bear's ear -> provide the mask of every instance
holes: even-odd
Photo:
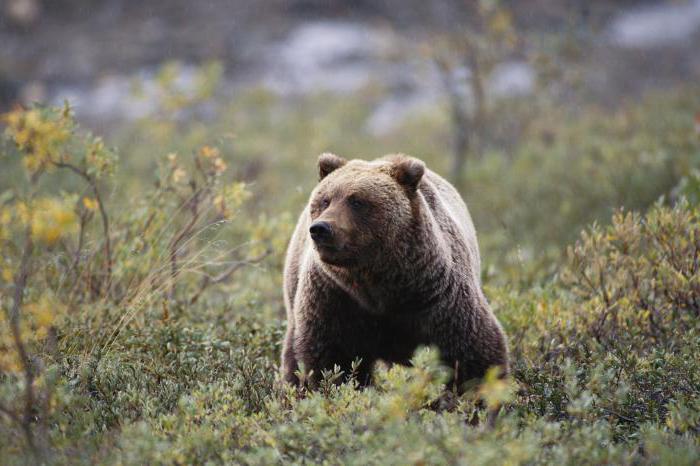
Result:
[[[424,174],[425,170],[425,166],[423,162],[417,159],[409,157],[402,157],[397,159],[392,167],[391,172],[392,176],[396,179],[398,183],[414,191],[416,190],[418,185]]]
[[[318,162],[319,172],[319,180],[323,179],[329,174],[335,170],[345,165],[347,161],[341,157],[331,153],[324,153],[319,156]]]

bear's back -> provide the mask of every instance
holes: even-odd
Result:
[[[423,196],[443,235],[447,235],[446,240],[455,247],[466,252],[466,260],[478,279],[480,274],[480,259],[475,228],[468,209],[460,194],[451,183],[430,169],[426,169],[426,172],[419,186],[419,191]],[[461,256],[460,251],[456,250],[457,256]]]

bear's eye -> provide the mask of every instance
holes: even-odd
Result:
[[[320,203],[320,207],[325,210],[330,204],[330,199],[328,198],[323,198]]]
[[[354,196],[350,196],[348,199],[348,204],[349,202],[350,206],[356,209],[360,209],[366,206],[366,202]]]

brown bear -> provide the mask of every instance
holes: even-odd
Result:
[[[338,365],[347,376],[354,360],[362,360],[355,373],[360,384],[369,384],[373,365],[378,358],[390,363],[409,364],[412,354],[419,345],[437,346],[445,364],[454,370],[454,381],[460,388],[465,380],[483,376],[491,366],[501,366],[503,375],[508,372],[508,352],[506,338],[483,293],[480,281],[480,260],[475,230],[466,206],[454,187],[415,158],[402,155],[391,155],[372,161],[350,160],[326,153],[318,157],[320,180],[299,220],[289,246],[284,269],[284,296],[288,321],[282,356],[282,379],[298,385],[297,372],[302,366],[312,387],[317,384],[323,371]]]

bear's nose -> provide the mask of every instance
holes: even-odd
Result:
[[[323,242],[331,238],[332,230],[330,224],[326,222],[322,221],[318,221],[313,223],[310,227],[309,231],[311,236],[314,241],[319,241]]]

